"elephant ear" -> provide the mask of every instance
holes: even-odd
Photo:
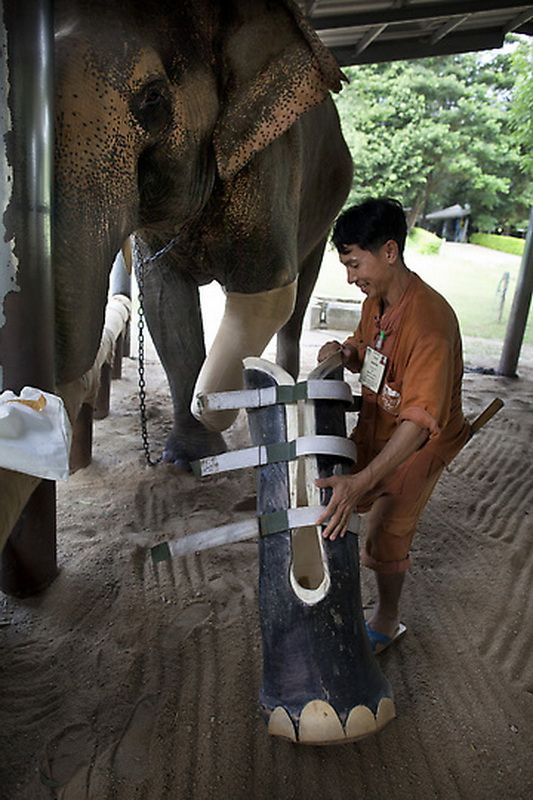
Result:
[[[255,153],[259,152],[288,130],[301,115],[324,100],[330,91],[340,92],[341,80],[346,80],[335,59],[291,0],[283,0],[279,3],[265,2],[241,3],[224,41],[223,54],[226,71],[226,84],[224,108],[214,132],[214,144],[219,175],[224,179],[229,179],[245,166]]]

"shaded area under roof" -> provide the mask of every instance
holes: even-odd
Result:
[[[513,32],[533,35],[533,4],[526,0],[402,0],[299,0],[299,5],[306,14],[322,40],[334,53],[341,66],[434,56],[501,47],[506,33]]]

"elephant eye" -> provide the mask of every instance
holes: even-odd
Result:
[[[171,118],[171,105],[167,87],[165,82],[161,80],[154,80],[142,87],[133,97],[130,104],[132,113],[142,127],[151,133],[158,132],[168,124]]]
[[[163,99],[161,93],[155,87],[151,87],[146,93],[144,100],[144,106],[152,105],[158,102]]]

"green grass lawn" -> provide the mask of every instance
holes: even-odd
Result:
[[[456,311],[463,335],[503,341],[520,265],[520,257],[474,245],[445,243],[438,255],[422,255],[409,248],[406,252],[406,262],[411,269],[416,272],[447,299]],[[339,262],[336,252],[328,248],[314,292],[314,296],[341,299],[364,299],[362,293],[346,284],[345,268]],[[502,321],[498,322],[501,294],[497,291],[504,272],[509,272],[510,278],[503,309]],[[533,344],[533,316],[530,312],[523,343]]]

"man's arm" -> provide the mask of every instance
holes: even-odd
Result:
[[[429,431],[408,420],[403,420],[383,449],[363,470],[354,475],[336,476],[316,480],[315,484],[320,488],[332,488],[333,492],[330,502],[319,519],[318,525],[329,520],[322,536],[332,540],[345,535],[349,518],[360,498],[369,492],[381,481],[387,478],[428,440]]]

